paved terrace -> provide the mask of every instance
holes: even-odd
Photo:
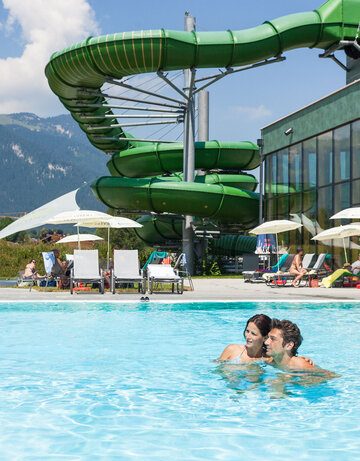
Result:
[[[271,288],[262,283],[254,284],[246,283],[241,279],[198,279],[194,280],[195,291],[187,291],[182,295],[167,293],[159,293],[148,295],[151,301],[179,301],[186,302],[207,300],[212,301],[288,301],[292,302],[301,301],[329,302],[334,301],[360,301],[360,289],[352,288],[302,288],[285,287]],[[24,289],[14,288],[0,288],[0,301],[62,301],[78,301],[89,300],[102,302],[115,301],[119,302],[138,301],[142,295],[137,293],[118,293],[114,295],[108,291],[103,295],[93,292],[70,295],[69,291],[59,292],[48,292]]]

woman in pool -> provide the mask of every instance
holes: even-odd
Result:
[[[272,358],[267,356],[266,352],[266,348],[264,343],[272,327],[272,319],[266,315],[262,314],[256,314],[248,320],[244,332],[244,337],[246,341],[245,345],[232,344],[226,347],[220,357],[215,361],[220,362],[225,362],[233,364],[250,363],[263,360],[267,363],[273,362]],[[300,357],[311,365],[314,365],[313,361],[306,357]]]
[[[245,345],[232,344],[226,347],[218,360],[219,362],[242,363],[252,363],[261,360],[272,361],[271,358],[266,357],[266,350],[264,344],[268,334],[271,331],[272,319],[266,315],[262,314],[257,314],[250,318],[247,322],[244,332],[244,337],[246,341]]]

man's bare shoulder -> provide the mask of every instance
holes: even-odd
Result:
[[[315,370],[316,368],[312,362],[312,364],[308,361],[301,357],[297,357],[295,356],[293,357],[292,357],[290,362],[289,367],[290,368],[294,370]]]

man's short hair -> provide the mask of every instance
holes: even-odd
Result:
[[[290,352],[294,357],[297,353],[297,351],[301,344],[303,339],[301,335],[300,331],[297,325],[288,320],[283,320],[273,319],[272,328],[276,328],[282,332],[283,340],[283,346],[284,346],[292,341],[294,345]]]

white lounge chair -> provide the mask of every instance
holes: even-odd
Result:
[[[33,286],[36,285],[37,280],[36,277],[32,276],[23,278],[25,277],[24,276],[25,270],[20,270],[19,272],[18,270],[18,275],[17,286],[20,287],[25,287],[29,286],[29,291],[31,291]]]
[[[104,292],[104,278],[101,274],[99,266],[98,250],[74,250],[74,265],[71,271],[70,282],[70,293],[73,294],[74,288],[74,283],[78,282],[89,283],[99,283],[99,291],[102,295]]]
[[[145,277],[142,269],[140,269],[139,261],[138,256],[138,250],[114,250],[114,267],[111,272],[111,289],[113,294],[115,294],[116,287],[116,283],[138,283],[138,291],[145,294],[146,288]]]
[[[178,275],[178,271],[173,269],[170,264],[149,264],[147,267],[148,289],[149,293],[152,294],[153,290],[154,283],[172,283],[172,292],[176,291],[175,290],[175,283],[177,287],[177,293],[183,294],[183,278]]]

